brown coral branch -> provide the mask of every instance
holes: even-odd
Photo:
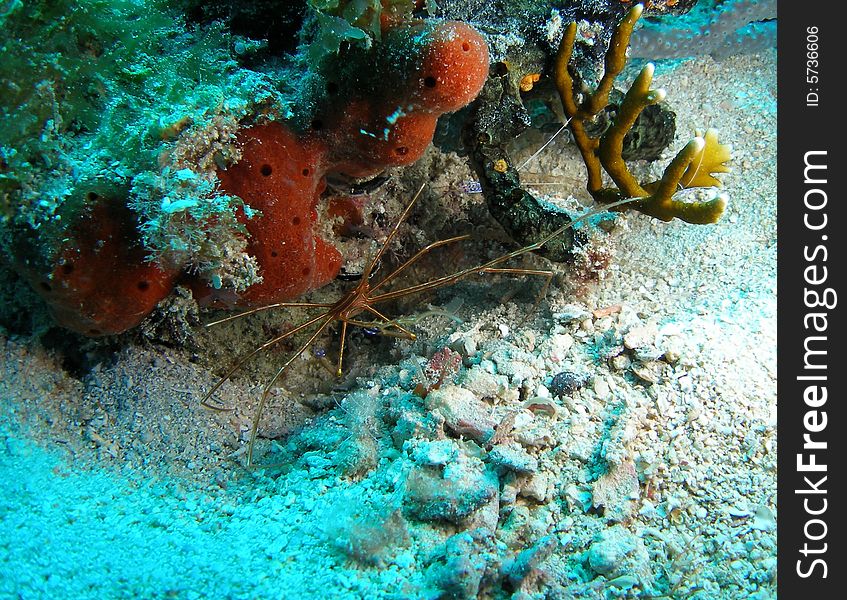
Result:
[[[712,175],[729,171],[730,147],[720,143],[714,130],[700,134],[683,148],[668,166],[659,181],[643,184],[631,173],[622,156],[624,139],[645,107],[663,101],[665,90],[652,90],[650,86],[654,70],[650,63],[643,68],[627,92],[612,125],[598,138],[590,137],[585,128],[608,104],[609,96],[615,80],[626,64],[626,51],[633,28],[643,10],[642,5],[636,5],[627,14],[613,33],[605,59],[605,71],[595,90],[580,103],[569,67],[577,32],[577,23],[571,23],[565,30],[554,65],[553,77],[575,142],[580,151],[588,173],[587,189],[598,202],[611,202],[624,198],[640,198],[631,207],[645,214],[667,221],[675,217],[690,223],[714,223],[721,217],[726,205],[726,195],[720,195],[707,201],[689,203],[672,198],[680,188],[720,186],[720,181]],[[603,188],[602,171],[608,173],[617,188]]]
[[[586,113],[577,103],[574,91],[574,83],[568,68],[572,54],[577,28],[575,21],[567,27],[564,33],[554,65],[554,81],[566,115],[569,121],[569,129],[580,151],[588,173],[588,189],[592,194],[602,188],[601,166],[596,153],[600,141],[590,137],[585,130],[584,121],[594,116]]]

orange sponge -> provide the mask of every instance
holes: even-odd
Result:
[[[320,228],[316,207],[327,172],[361,178],[372,176],[389,167],[411,164],[420,158],[432,140],[439,114],[465,106],[478,94],[487,77],[489,56],[483,37],[470,26],[456,22],[414,22],[392,26],[378,49],[342,58],[331,69],[334,77],[328,81],[326,97],[316,110],[307,133],[299,135],[279,123],[256,126],[241,132],[242,161],[219,173],[222,191],[241,197],[250,208],[261,212],[261,216],[243,220],[250,235],[247,251],[259,262],[263,281],[238,294],[233,300],[211,290],[212,297],[222,303],[256,306],[288,300],[328,283],[339,271],[342,260],[337,250],[317,233]],[[337,201],[328,208],[330,218],[354,217]]]
[[[437,114],[455,111],[471,102],[480,91],[488,75],[489,65],[488,47],[484,39],[473,27],[461,22],[449,21],[437,24],[432,34],[432,40],[425,49],[415,98],[416,102],[421,108]]]
[[[332,156],[334,163],[331,170],[353,177],[369,177],[377,174],[388,167],[407,165],[419,160],[433,138],[438,116],[429,113],[416,112],[394,118],[391,125],[387,125],[386,117],[383,111],[376,111],[376,116],[371,115],[366,122],[358,122],[345,129],[335,132]]]
[[[411,164],[421,157],[432,139],[438,117],[443,113],[457,110],[472,101],[480,91],[488,75],[489,57],[486,42],[476,30],[464,23],[448,21],[438,23],[424,22],[402,23],[386,31],[382,46],[372,55],[355,55],[350,60],[354,67],[342,60],[335,67],[341,80],[333,82],[335,92],[318,108],[320,133],[330,150],[331,170],[355,177],[373,176],[388,167]]]
[[[60,251],[53,270],[46,276],[31,267],[19,264],[20,270],[39,294],[45,299],[54,318],[62,326],[89,336],[98,336],[116,334],[136,326],[170,293],[179,274],[177,270],[166,270],[146,260],[146,252],[140,242],[134,218],[124,202],[97,197],[91,213],[80,218],[71,230]]]
[[[432,139],[438,116],[466,105],[478,94],[487,77],[489,57],[484,38],[470,26],[457,22],[405,21],[408,11],[385,10],[382,41],[370,48],[350,49],[348,53],[325,65],[326,94],[310,106],[309,132],[300,135],[279,122],[245,128],[238,136],[242,155],[240,162],[218,172],[222,191],[242,198],[246,208],[240,217],[249,235],[246,250],[260,266],[262,281],[240,292],[215,290],[196,284],[195,291],[202,302],[256,307],[294,298],[335,279],[343,260],[338,250],[321,235],[336,235],[361,223],[361,205],[337,200],[329,204],[326,215],[336,223],[319,224],[317,206],[328,172],[357,177],[370,177],[389,167],[409,164],[421,157]],[[91,336],[120,333],[139,324],[172,289],[181,272],[150,263],[140,239],[136,218],[125,202],[92,196],[81,216],[68,216],[60,247],[44,260],[39,240],[23,240],[15,253],[16,267],[46,301],[60,325]]]
[[[314,140],[300,138],[279,122],[252,127],[242,133],[242,161],[219,173],[222,190],[241,197],[250,208],[262,214],[244,220],[249,236],[247,251],[259,262],[263,280],[240,294],[237,303],[243,306],[259,306],[295,297],[309,290],[323,286],[335,277],[341,265],[341,256],[335,248],[317,235],[315,228],[317,220],[316,203],[326,184],[323,179],[325,147]]]

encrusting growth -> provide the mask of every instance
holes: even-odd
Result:
[[[643,5],[636,5],[627,14],[613,33],[605,59],[605,71],[595,90],[579,102],[574,89],[574,80],[568,69],[577,32],[577,23],[571,23],[564,33],[555,62],[553,77],[574,139],[580,151],[588,172],[587,188],[596,201],[606,203],[628,198],[640,199],[626,206],[664,221],[670,221],[675,217],[690,223],[700,224],[715,223],[726,208],[727,197],[722,194],[708,201],[690,202],[675,200],[673,195],[682,188],[720,186],[720,181],[712,175],[731,171],[726,164],[731,159],[731,148],[719,142],[715,129],[700,133],[681,150],[666,168],[660,180],[642,184],[631,173],[622,157],[623,140],[644,108],[665,98],[664,89],[650,90],[654,67],[648,63],[641,71],[626,94],[611,127],[600,137],[594,138],[587,133],[586,126],[607,106],[614,81],[626,64],[626,51],[633,28],[643,10]],[[617,188],[603,188],[602,170],[608,173]]]

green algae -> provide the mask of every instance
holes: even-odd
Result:
[[[215,197],[213,151],[219,151],[221,125],[242,119],[256,102],[275,103],[277,88],[265,75],[239,67],[231,49],[238,40],[217,23],[204,27],[187,25],[181,13],[166,0],[81,0],[62,2],[42,1],[19,3],[2,13],[3,29],[0,69],[0,233],[5,246],[10,247],[17,231],[36,231],[43,261],[48,261],[69,225],[95,197],[116,198],[136,210],[151,253],[172,262],[215,262],[207,256],[196,256],[197,221],[222,223],[204,236],[230,238],[237,232],[232,216],[240,204],[235,198]],[[175,137],[186,129],[193,147],[186,149]],[[170,176],[188,167],[199,175],[189,179]]]

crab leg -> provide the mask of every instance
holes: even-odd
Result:
[[[326,317],[321,325],[299,349],[280,367],[272,378],[265,384],[261,398],[254,415],[249,439],[247,457],[247,468],[252,467],[252,460],[254,447],[258,432],[259,423],[265,406],[269,397],[271,388],[274,384],[283,374],[288,368],[320,335],[326,328],[333,319],[327,315],[321,315]],[[320,318],[310,320],[310,324],[314,322]],[[302,329],[302,326],[297,329]]]

